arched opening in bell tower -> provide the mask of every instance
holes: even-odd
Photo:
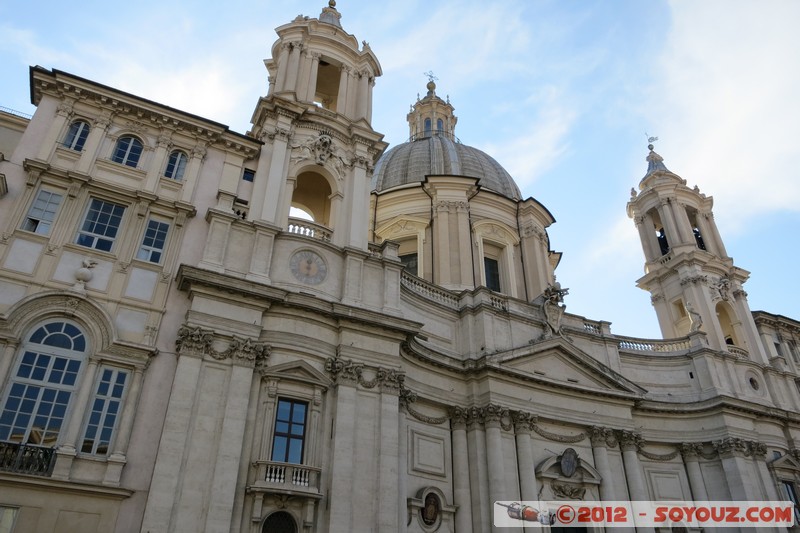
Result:
[[[341,65],[331,59],[321,57],[318,64],[317,75],[314,97],[314,103],[325,109],[335,112],[337,112],[337,105],[342,69]]]
[[[703,235],[698,222],[698,213],[695,209],[687,208],[686,211],[690,224],[691,229],[697,246],[700,250],[707,250]]]
[[[653,209],[648,212],[648,214],[651,220],[652,220],[661,256],[668,254],[667,253],[671,250],[664,226],[661,220],[660,215],[657,209]]]
[[[290,206],[289,231],[324,240],[330,240],[332,231],[332,192],[330,184],[326,177],[315,171],[304,171],[297,176]]]
[[[742,347],[737,330],[739,325],[738,322],[734,322],[731,318],[733,314],[729,305],[725,302],[718,302],[715,311],[723,334],[723,338],[726,345],[733,346]]]

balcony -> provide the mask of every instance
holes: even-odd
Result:
[[[0,471],[33,475],[46,476],[50,476],[55,462],[55,457],[54,448],[45,448],[37,446],[6,442],[0,442]]]
[[[302,495],[320,498],[319,483],[321,469],[313,466],[267,461],[259,461],[253,464],[257,467],[257,478],[255,483],[248,488],[252,492],[273,492]]]
[[[293,234],[300,235],[320,240],[326,242],[331,242],[332,230],[325,226],[306,220],[290,217],[288,221],[288,232]]]

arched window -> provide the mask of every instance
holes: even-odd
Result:
[[[426,118],[424,122],[424,136],[426,137],[430,137],[432,128],[432,123],[430,118]]]
[[[123,136],[118,139],[112,159],[115,162],[135,168],[137,165],[143,149],[143,145],[136,137],[130,136]]]
[[[283,510],[270,515],[263,523],[262,533],[296,533],[297,529],[295,521],[291,515]]]
[[[437,135],[441,135],[444,133],[443,120],[441,119],[437,119],[437,129],[436,133]]]
[[[72,396],[76,389],[78,379],[87,349],[87,341],[82,331],[71,323],[63,321],[53,321],[36,328],[25,343],[4,397],[3,409],[0,415],[0,441],[30,444],[52,447],[57,443]]]
[[[81,120],[77,120],[71,124],[68,131],[63,144],[66,148],[80,152],[84,147],[90,128],[89,124],[85,121]]]
[[[181,181],[183,177],[188,160],[187,154],[179,150],[175,150],[170,155],[165,171],[164,176],[177,181]]]

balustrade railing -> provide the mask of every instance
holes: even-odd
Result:
[[[401,284],[414,292],[434,301],[455,309],[459,307],[458,299],[448,291],[439,288],[417,277],[412,275],[405,271],[401,272]]]
[[[728,352],[737,357],[745,358],[749,358],[749,352],[746,350],[737,346],[731,345],[726,345]]]
[[[659,340],[631,338],[632,337],[617,337],[618,341],[618,346],[621,351],[628,351],[651,352],[661,353],[680,352],[689,350],[691,343],[689,339]]]
[[[269,485],[279,485],[288,489],[297,488],[318,491],[319,475],[322,469],[305,465],[276,462],[259,462],[259,478]]]
[[[320,240],[327,242],[331,242],[332,231],[330,228],[310,221],[290,217],[287,232],[308,237]]]
[[[7,442],[0,442],[0,471],[46,476],[51,474],[55,459],[54,448],[46,448],[38,446]]]

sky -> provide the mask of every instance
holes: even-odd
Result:
[[[558,222],[549,228],[551,248],[563,253],[557,280],[570,291],[565,300],[568,312],[611,322],[613,334],[659,339],[661,335],[648,293],[634,286],[643,273],[644,258],[634,223],[626,215],[627,199],[646,171],[647,136],[657,136],[656,149],[669,169],[714,198],[714,216],[728,252],[738,266],[753,273],[745,286],[751,308],[800,319],[800,165],[800,31],[800,2],[792,0],[455,0],[386,2],[338,0],[344,30],[369,43],[384,69],[374,88],[373,125],[392,146],[408,140],[407,111],[419,94],[424,95],[429,70],[437,76],[437,95],[450,98],[458,118],[456,135],[462,142],[488,152],[512,174],[525,197],[534,197],[548,208]],[[28,0],[0,0],[0,106],[31,114],[36,110],[30,103],[28,66],[57,69],[226,124],[234,131],[246,133],[256,101],[268,91],[265,65],[276,37],[274,29],[300,15],[318,17],[325,0],[138,1],[110,4],[93,0],[77,3],[36,1],[34,14]]]

